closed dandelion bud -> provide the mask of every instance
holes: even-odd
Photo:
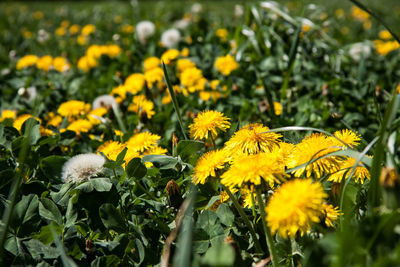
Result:
[[[399,184],[400,180],[399,179],[399,175],[398,175],[393,167],[384,167],[381,172],[380,178],[380,182],[382,186],[392,188]]]
[[[174,180],[170,180],[167,184],[165,189],[169,201],[169,205],[177,209],[179,208],[183,200],[181,194],[179,186]]]
[[[86,245],[85,249],[88,253],[89,254],[93,254],[93,253],[95,250],[95,248],[93,244],[93,241],[89,239],[87,239],[85,243]]]

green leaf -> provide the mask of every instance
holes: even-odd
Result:
[[[179,162],[178,159],[175,158],[170,156],[162,155],[147,155],[142,158],[142,162],[149,162],[153,163],[156,168],[163,169],[174,169],[178,162]]]
[[[49,179],[53,181],[56,180],[60,181],[61,179],[61,174],[62,168],[64,164],[68,159],[68,158],[61,156],[52,155],[47,157],[46,157],[41,160],[39,165],[45,176]]]
[[[59,225],[53,221],[50,224],[42,227],[39,233],[35,234],[32,236],[33,238],[38,240],[44,244],[45,245],[47,245],[53,242],[54,241],[54,237],[52,231],[52,226],[57,235],[59,235],[61,234],[63,229],[63,225]]]
[[[24,224],[30,220],[37,214],[37,210],[39,205],[39,201],[37,195],[31,194],[27,196],[22,196],[22,198],[15,206],[15,211],[14,209],[15,214],[15,218],[20,224]]]
[[[58,205],[67,206],[69,201],[70,196],[69,195],[70,190],[73,188],[74,184],[70,183],[66,184],[63,184],[61,188],[58,192],[53,192],[52,191],[51,196],[54,202],[58,204]]]
[[[235,259],[235,252],[233,248],[228,244],[221,242],[222,243],[217,243],[208,249],[206,253],[201,260],[202,264],[215,267],[218,267],[233,266]]]
[[[16,256],[19,255],[21,255],[23,251],[23,249],[20,243],[20,239],[18,237],[14,236],[9,236],[5,241],[4,245],[4,249]]]
[[[121,215],[118,211],[113,205],[109,203],[104,203],[106,204],[101,205],[99,209],[99,211],[100,217],[105,227],[114,230],[118,232],[124,232],[126,228],[126,225],[124,220]]]
[[[110,191],[112,187],[112,183],[111,183],[109,178],[93,178],[77,186],[75,189],[77,189],[83,192],[91,192],[94,190],[96,190],[98,192],[106,192]]]
[[[182,140],[178,142],[177,148],[177,152],[178,154],[184,162],[189,162],[189,158],[190,159],[197,154],[197,158],[198,157],[200,156],[199,151],[201,151],[204,147],[205,146],[204,142],[189,140]]]
[[[141,158],[134,158],[127,164],[126,169],[126,173],[127,173],[129,177],[133,177],[137,179],[141,179],[142,178],[146,175],[147,171],[147,169],[145,165],[142,162]]]
[[[23,148],[29,144],[29,140],[27,137],[23,136],[20,136],[18,137],[12,141],[11,145],[11,149],[14,156],[14,157],[18,158],[21,150]]]
[[[41,136],[40,131],[40,122],[33,118],[30,118],[24,122],[21,128],[21,133],[22,131],[23,135],[27,137],[29,141],[29,144],[32,145],[36,144],[37,140],[39,140]]]
[[[51,200],[46,198],[42,198],[40,201],[39,206],[39,215],[43,218],[51,221],[55,221],[57,224],[61,225],[63,220],[62,217],[62,216],[56,204]]]
[[[217,215],[221,222],[222,223],[227,226],[232,226],[234,221],[235,216],[234,215],[232,211],[227,204],[223,203],[218,207],[217,211]]]
[[[23,242],[33,259],[38,260],[42,258],[47,259],[54,259],[59,257],[60,255],[55,247],[49,246],[50,245],[45,245],[41,242],[35,239],[31,239]]]

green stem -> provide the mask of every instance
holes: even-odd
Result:
[[[292,267],[296,266],[294,264],[293,249],[293,243],[296,241],[292,238],[290,238],[290,243],[289,241],[291,255],[290,260],[290,266]]]
[[[257,252],[261,254],[262,252],[261,246],[257,237],[254,229],[251,223],[246,215],[243,210],[235,196],[233,195],[229,188],[224,185],[222,185],[223,188],[227,193],[229,197],[232,201],[235,207],[240,215],[244,221],[246,225],[249,230],[252,237],[254,241],[254,245]]]
[[[279,259],[277,254],[275,245],[270,230],[267,226],[266,221],[265,222],[266,218],[265,208],[261,193],[261,189],[258,187],[256,187],[257,198],[260,211],[262,219],[262,223],[266,238],[266,240],[270,254],[271,258],[272,264],[274,267],[278,267],[279,265]]]

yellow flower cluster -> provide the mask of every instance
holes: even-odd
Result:
[[[77,64],[78,68],[86,72],[93,68],[98,66],[99,64],[99,60],[101,56],[105,55],[111,58],[112,58],[116,57],[120,55],[122,51],[120,47],[118,45],[112,44],[114,45],[91,45],[87,50],[85,56],[84,56],[79,59]]]
[[[36,66],[37,68],[47,72],[52,69],[53,69],[59,72],[64,72],[70,69],[70,64],[69,64],[67,59],[63,57],[57,57],[53,58],[52,56],[48,55],[43,56],[39,58],[35,55],[27,55],[23,57],[17,62],[16,68],[18,69],[18,70],[33,66]]]

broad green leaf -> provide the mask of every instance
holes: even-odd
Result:
[[[56,204],[51,200],[46,198],[42,198],[40,201],[39,206],[39,213],[42,218],[52,221],[54,221],[58,224],[61,225],[63,220],[62,217],[61,213],[58,208]]]
[[[139,179],[143,178],[146,174],[147,173],[147,169],[146,167],[142,162],[140,158],[134,158],[127,164],[126,169],[126,173],[127,173],[129,177],[134,177],[135,179]]]
[[[175,158],[170,156],[162,155],[147,155],[142,158],[142,162],[149,162],[153,163],[156,168],[163,169],[174,169],[178,162],[179,162],[178,159]]]
[[[63,229],[63,225],[59,225],[53,221],[50,224],[42,227],[39,233],[35,234],[32,236],[33,238],[38,240],[44,244],[45,245],[47,245],[53,242],[54,240],[54,238],[51,227],[52,229],[52,226],[57,235],[59,235],[61,234]]]
[[[99,211],[100,217],[105,227],[116,231],[121,232],[125,231],[126,227],[125,221],[121,215],[118,211],[113,205],[109,203],[104,203],[106,204],[101,205],[99,209]]]
[[[54,259],[59,257],[60,255],[55,247],[53,247],[49,245],[45,245],[41,242],[39,240],[33,239],[29,239],[31,240],[25,241],[23,242],[30,254],[34,259],[39,260],[42,258],[47,259]]]
[[[218,208],[216,213],[221,222],[222,223],[227,226],[232,226],[234,221],[235,217],[232,211],[227,204],[223,203],[218,207]]]
[[[98,191],[99,192],[103,192],[110,191],[110,190],[112,187],[112,183],[111,183],[109,178],[93,178],[77,186],[75,189],[79,190],[83,192],[91,192],[94,190]]]
[[[197,154],[197,157],[200,156],[199,151],[201,151],[204,147],[205,146],[204,142],[189,140],[182,140],[178,142],[177,148],[177,152],[178,154],[184,162],[187,162],[193,157]]]
[[[14,213],[15,211],[15,220],[19,222],[19,224],[23,224],[27,222],[33,218],[37,213],[37,208],[38,210],[39,203],[37,195],[35,195],[31,194],[27,196],[23,196],[22,198],[15,206]]]

